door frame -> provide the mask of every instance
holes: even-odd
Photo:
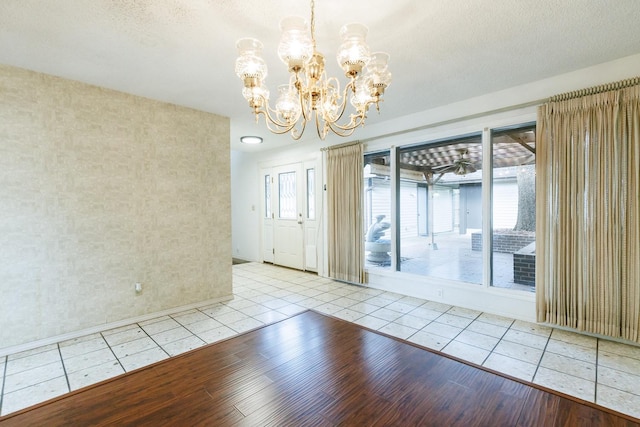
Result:
[[[259,262],[266,262],[273,263],[273,258],[269,259],[266,253],[268,242],[265,242],[265,232],[268,232],[268,228],[273,226],[266,217],[264,174],[270,174],[273,180],[272,187],[276,184],[277,178],[273,172],[279,167],[296,164],[302,164],[302,174],[304,189],[304,195],[303,226],[304,230],[303,245],[303,256],[304,260],[303,271],[317,272],[320,276],[325,273],[325,249],[324,245],[326,232],[326,227],[324,203],[324,168],[320,151],[298,157],[293,156],[286,159],[280,159],[258,162],[258,184],[260,189],[259,194],[258,206],[260,206],[259,223]],[[315,169],[315,220],[307,218],[306,186],[307,182],[307,169]],[[274,192],[271,188],[271,213],[274,214]],[[308,246],[315,246],[315,267],[313,263],[314,257],[308,253],[313,249]],[[308,245],[310,238],[315,236],[315,245]]]

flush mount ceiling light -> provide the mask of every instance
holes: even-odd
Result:
[[[287,66],[290,73],[289,83],[278,87],[279,96],[273,109],[269,104],[269,92],[264,83],[267,73],[267,65],[261,55],[263,44],[255,38],[243,38],[237,42],[239,55],[235,63],[235,72],[244,84],[243,93],[258,120],[260,115],[264,115],[267,127],[272,133],[281,134],[289,132],[294,140],[300,139],[308,122],[315,119],[318,136],[324,140],[329,131],[344,137],[351,135],[358,126],[364,125],[368,109],[374,103],[378,111],[381,98],[391,81],[391,74],[387,68],[389,55],[382,52],[370,54],[365,39],[368,29],[362,24],[348,24],[342,27],[340,34],[342,41],[337,54],[337,60],[349,80],[342,92],[337,77],[327,77],[324,67],[324,56],[316,51],[314,1],[311,0],[311,26],[309,32],[306,20],[300,17],[286,17],[280,23],[282,34],[278,49],[278,55]],[[342,124],[338,123],[346,113],[348,98],[354,110]]]
[[[258,144],[262,143],[263,139],[262,137],[256,136],[242,136],[240,139],[241,142],[247,144]]]

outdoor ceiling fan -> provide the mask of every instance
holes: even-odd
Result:
[[[451,172],[457,175],[466,175],[477,171],[475,164],[468,157],[468,149],[464,148],[465,149],[457,149],[459,154],[459,158],[453,161],[451,164],[447,165],[437,166],[432,169],[438,173],[443,174]]]

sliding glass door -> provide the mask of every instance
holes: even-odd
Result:
[[[513,288],[533,291],[535,283],[535,126],[512,129],[495,130],[491,133],[492,165],[492,274],[491,286]]]
[[[505,129],[492,129],[484,132],[397,148],[392,150],[365,155],[365,204],[364,215],[368,246],[366,258],[368,268],[394,269],[406,273],[480,285],[531,290],[535,282],[535,125],[528,125]],[[398,242],[391,246],[393,238]]]
[[[390,150],[377,153],[367,154],[364,159],[364,212],[365,254],[365,266],[375,268],[390,269],[391,265],[391,183]]]
[[[482,283],[482,247],[473,248],[472,235],[481,231],[482,219],[482,136],[478,134],[444,141],[428,143],[400,148],[398,159],[400,180],[399,203],[400,233],[400,255],[399,270],[409,273],[473,283]]]

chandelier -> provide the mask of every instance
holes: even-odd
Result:
[[[255,38],[242,38],[237,43],[239,55],[235,63],[235,73],[244,82],[243,94],[258,121],[260,115],[264,115],[267,127],[272,133],[281,134],[289,132],[294,140],[300,139],[308,122],[314,120],[319,138],[324,140],[329,131],[343,137],[351,135],[358,126],[364,125],[369,107],[374,103],[378,112],[382,96],[392,80],[387,67],[389,55],[382,52],[370,53],[365,40],[368,30],[366,26],[356,23],[344,25],[339,32],[342,40],[336,57],[348,80],[342,92],[338,78],[327,77],[324,66],[325,62],[324,55],[316,51],[314,1],[311,0],[311,19],[310,32],[305,19],[295,16],[284,18],[280,24],[282,34],[278,49],[278,55],[288,68],[290,74],[289,83],[279,86],[274,109],[269,104],[269,92],[264,82],[267,75],[267,64],[261,56],[263,44]],[[347,109],[348,100],[352,106]]]

